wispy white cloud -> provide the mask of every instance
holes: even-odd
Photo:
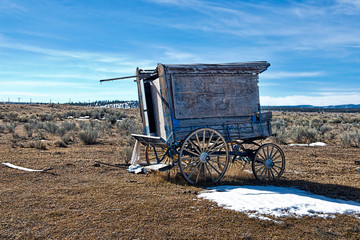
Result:
[[[299,105],[327,106],[329,105],[352,104],[360,104],[360,93],[354,93],[350,94],[346,92],[346,93],[325,94],[324,96],[309,96],[295,95],[291,96],[281,97],[261,96],[260,99],[261,104],[265,106],[282,106],[286,105],[290,106]]]
[[[12,10],[26,12],[27,10],[26,8],[19,4],[14,2],[15,1],[7,0],[0,0],[0,12],[3,11],[7,11]]]
[[[352,15],[355,14],[359,14],[360,10],[360,0],[336,0],[337,4],[335,7],[338,11],[338,12]]]
[[[251,38],[258,37],[252,40],[270,46],[280,46],[284,49],[313,50],[328,50],[333,49],[337,51],[345,47],[357,47],[360,43],[360,25],[352,19],[344,18],[340,10],[351,5],[356,8],[360,5],[358,0],[354,1],[347,0],[335,2],[325,5],[312,1],[300,3],[293,1],[288,2],[285,4],[272,4],[265,2],[255,4],[246,2],[236,3],[223,2],[217,3],[206,1],[158,1],[156,3],[163,4],[170,4],[175,5],[180,8],[186,8],[206,16],[206,17],[199,20],[188,19],[184,18],[180,23],[177,21],[160,21],[162,25],[184,30],[196,30],[206,32],[213,32],[221,34],[228,34],[236,36],[240,38]],[[270,37],[278,37],[276,41],[268,39]]]
[[[291,78],[302,78],[315,77],[324,76],[325,74],[326,73],[321,71],[311,72],[272,72],[268,71],[261,74],[261,78],[264,79],[272,79]]]
[[[75,82],[66,82],[46,81],[5,81],[1,81],[1,84],[8,85],[14,87],[18,87],[16,86],[23,87],[67,87],[88,87],[88,84],[83,84]]]
[[[166,58],[170,59],[181,60],[189,60],[189,59],[193,60],[197,58],[196,55],[190,53],[182,52],[171,50],[166,50],[164,54]]]
[[[32,92],[21,92],[5,91],[1,91],[0,94],[0,96],[5,97],[17,97],[15,98],[22,97],[20,98],[27,97],[34,97],[32,96],[45,97],[51,96],[54,95],[50,93]]]
[[[85,60],[89,60],[108,63],[109,62],[117,62],[121,63],[126,62],[126,58],[122,57],[114,56],[111,54],[107,53],[85,52],[78,51],[74,50],[61,50],[48,48],[38,47],[40,46],[29,45],[21,43],[11,43],[8,41],[0,41],[0,48],[8,48],[16,50],[26,51],[45,55],[55,57],[65,57],[69,58]]]

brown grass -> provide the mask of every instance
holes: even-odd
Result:
[[[98,143],[93,145],[85,145],[78,140],[69,144],[67,148],[56,147],[52,142],[59,141],[55,135],[48,135],[47,150],[11,145],[11,134],[3,132],[0,136],[0,161],[36,169],[53,168],[49,173],[29,173],[0,166],[0,239],[360,239],[360,219],[346,215],[326,219],[309,217],[297,218],[281,218],[282,224],[250,218],[244,214],[222,208],[211,202],[197,199],[196,194],[205,189],[188,185],[176,172],[172,171],[169,178],[167,173],[133,174],[127,173],[124,159],[120,157],[118,142],[119,133],[100,136]],[[286,169],[282,179],[274,184],[280,186],[294,186],[322,195],[349,200],[359,201],[360,191],[360,173],[356,170],[360,167],[354,164],[354,160],[360,159],[360,148],[344,148],[332,143],[326,147],[314,148],[282,146],[287,158]],[[242,172],[238,174],[234,167],[220,184],[251,185],[259,184],[252,175]],[[2,114],[14,110],[20,116],[47,112],[51,113],[53,109],[46,106],[25,108],[15,105],[0,105]],[[95,164],[95,161],[118,164],[119,168]],[[67,111],[66,106],[61,106],[60,111]],[[126,114],[138,114],[132,110]],[[21,126],[17,126],[16,131],[20,131]]]

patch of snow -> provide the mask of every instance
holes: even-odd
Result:
[[[90,118],[90,116],[83,116],[85,117],[80,117],[75,120],[89,120]]]
[[[316,147],[317,146],[322,147],[327,146],[327,144],[322,142],[317,142],[313,143],[310,143],[309,146],[313,146]]]
[[[246,169],[243,171],[249,174],[253,174],[254,173],[250,170]]]
[[[351,214],[356,217],[360,217],[360,203],[352,201],[346,201],[313,194],[296,188],[290,187],[262,186],[220,186],[210,188],[200,193],[198,197],[217,202],[219,206],[245,213],[250,217],[254,217],[265,220],[272,220],[266,216],[281,217],[294,217],[310,216],[326,218],[329,217],[335,217],[334,214]]]
[[[146,170],[139,164],[135,164],[137,165],[130,165],[128,169],[126,170],[132,173],[138,174],[139,173],[146,173]]]
[[[36,170],[23,167],[17,166],[7,162],[5,162],[1,163],[1,164],[10,168],[16,169],[24,171],[33,172],[43,172],[43,170]]]
[[[152,171],[150,170],[158,171],[160,169],[168,166],[168,164],[167,164],[159,163],[161,164],[156,164],[150,165],[143,167],[146,169],[144,170],[148,170]]]
[[[289,144],[289,146],[303,146],[318,147],[322,147],[327,146],[327,144],[322,142],[314,142],[316,143],[304,144]]]

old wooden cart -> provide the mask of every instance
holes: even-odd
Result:
[[[131,135],[146,146],[146,159],[148,164],[157,163],[165,163],[172,167],[178,165],[185,179],[191,184],[216,183],[223,177],[229,165],[240,163],[251,163],[253,173],[258,180],[271,181],[280,178],[285,168],[285,159],[284,154],[280,147],[272,143],[259,144],[259,140],[265,139],[271,135],[271,112],[262,113],[260,109],[258,83],[258,75],[270,66],[266,61],[253,62],[220,64],[191,64],[181,65],[159,64],[155,70],[136,70],[136,79],[138,90],[140,111],[144,128],[142,135],[136,134]]]

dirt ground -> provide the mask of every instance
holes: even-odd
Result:
[[[102,140],[93,145],[85,145],[80,142],[75,142],[66,148],[50,147],[46,150],[10,146],[7,136],[3,135],[0,139],[0,162],[9,162],[16,165],[36,169],[54,168],[46,173],[20,171],[0,165],[0,239],[360,239],[360,219],[347,215],[339,215],[334,218],[317,218],[313,217],[291,218],[281,218],[279,223],[250,218],[245,214],[225,209],[212,202],[198,199],[196,195],[205,188],[191,186],[172,171],[169,178],[166,173],[132,174],[126,171],[127,166],[119,156],[118,146],[110,141]],[[360,158],[360,148],[343,148],[336,145],[329,145],[325,147],[299,147],[282,145],[286,158],[286,169],[281,179],[273,184],[277,186],[293,186],[318,194],[335,198],[360,202],[360,166],[353,163]],[[232,172],[222,180],[220,184],[243,185],[260,185],[253,175],[243,172],[236,173]],[[118,168],[95,163],[96,161],[115,164]]]

